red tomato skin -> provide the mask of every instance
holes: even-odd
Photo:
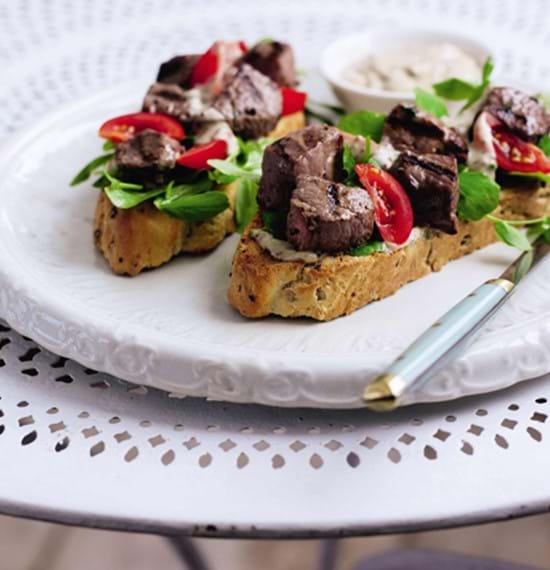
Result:
[[[129,140],[142,131],[146,129],[151,129],[169,136],[180,141],[185,135],[184,130],[180,123],[175,119],[167,115],[156,113],[139,112],[131,114],[119,116],[106,121],[99,129],[99,136],[116,143]]]
[[[184,153],[178,158],[177,163],[182,166],[197,170],[201,170],[205,169],[209,170],[212,168],[207,161],[211,159],[217,159],[224,160],[227,156],[227,144],[225,140],[218,139],[202,145],[196,145]]]
[[[370,195],[375,207],[375,222],[384,241],[398,245],[405,243],[409,238],[413,228],[414,215],[410,199],[399,182],[387,172],[376,166],[368,164],[357,164],[354,169],[361,183]]]
[[[201,56],[195,65],[192,72],[190,83],[192,87],[207,83],[210,78],[214,76],[218,68],[218,57],[216,48],[216,44],[215,44]]]
[[[204,85],[213,79],[220,84],[215,86],[215,91],[219,91],[221,87],[221,77],[216,79],[216,75],[223,75],[227,69],[220,69],[220,66],[227,67],[233,64],[235,59],[239,57],[239,51],[243,54],[249,50],[243,41],[233,42],[227,42],[217,41],[199,58],[192,71],[190,83],[192,87],[199,85]]]
[[[282,103],[282,116],[286,116],[298,112],[303,111],[306,105],[307,95],[305,92],[295,90],[285,87],[281,87]]]
[[[498,119],[490,114],[488,121],[493,133],[493,145],[495,150],[498,167],[509,172],[516,172],[533,173],[535,172],[550,173],[550,160],[539,147],[531,143],[527,143],[506,129],[506,128]]]

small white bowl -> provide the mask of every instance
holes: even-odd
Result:
[[[484,44],[465,36],[442,32],[423,30],[396,30],[394,31],[376,31],[346,36],[336,40],[326,47],[321,57],[320,68],[322,74],[329,83],[337,97],[348,112],[366,109],[381,113],[387,113],[399,102],[414,102],[414,95],[410,92],[387,91],[382,89],[366,87],[345,78],[344,71],[356,65],[368,55],[399,49],[406,50],[419,45],[431,45],[441,43],[450,43],[456,45],[472,56],[482,65],[487,58],[493,56],[491,49]]]

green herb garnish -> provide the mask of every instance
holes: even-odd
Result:
[[[231,156],[223,160],[215,159],[208,160],[208,164],[215,170],[210,171],[210,178],[220,184],[227,184],[241,178],[245,178],[258,181],[261,176],[261,166],[264,148],[273,142],[271,139],[263,138],[256,141],[244,141],[239,139],[239,151]]]
[[[415,88],[414,92],[416,105],[422,110],[432,116],[439,118],[449,115],[448,110],[443,100],[438,96],[420,88]]]
[[[355,172],[356,161],[350,148],[348,145],[344,145],[342,157],[342,166],[345,173],[344,184],[351,186],[356,186],[358,182],[357,176]]]
[[[550,175],[542,172],[507,172],[509,175],[521,177],[532,178],[540,180],[545,183],[550,183]]]
[[[87,180],[94,174],[103,166],[113,158],[114,153],[108,153],[110,154],[105,154],[98,157],[89,162],[73,179],[70,183],[71,187],[77,185]]]
[[[483,97],[483,95],[490,83],[491,75],[494,69],[493,59],[489,58],[485,61],[482,71],[481,83],[477,84],[471,83],[458,78],[453,78],[434,84],[433,87],[435,94],[445,99],[456,101],[466,101],[460,112],[463,112]]]
[[[459,217],[464,220],[473,221],[478,221],[495,210],[499,203],[500,187],[498,184],[486,175],[478,171],[473,171],[466,168],[459,173],[459,180],[460,194],[457,212]]]
[[[377,142],[380,142],[386,117],[385,115],[366,110],[362,110],[344,115],[340,120],[336,126],[341,130],[353,134],[368,137]]]
[[[550,157],[550,136],[548,135],[544,135],[540,140],[538,144],[539,148],[544,152],[547,157]]]
[[[243,233],[245,229],[255,216],[258,210],[258,205],[256,200],[258,189],[258,184],[256,181],[249,178],[244,178],[240,180],[236,195],[235,212],[235,218],[237,230],[239,233]]]
[[[383,241],[374,240],[362,245],[355,248],[351,250],[348,254],[352,256],[367,256],[377,252],[381,252],[385,251],[385,245]]]
[[[198,194],[184,195],[169,201],[161,199],[155,200],[155,206],[160,210],[176,218],[191,222],[200,222],[211,218],[225,210],[229,207],[229,200],[225,193],[218,191],[211,191]]]

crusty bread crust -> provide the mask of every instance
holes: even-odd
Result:
[[[113,206],[104,192],[100,192],[96,206],[94,221],[94,240],[96,247],[100,250],[115,273],[135,276],[143,270],[158,267],[180,253],[202,253],[210,251],[220,244],[227,235],[235,231],[234,218],[234,207],[237,182],[217,188],[227,194],[230,202],[230,207],[213,218],[203,222],[192,223],[176,219],[160,211],[149,201],[130,209],[120,209]],[[276,127],[268,136],[272,138],[279,138],[305,126],[305,115],[300,112],[280,118]]]
[[[436,231],[427,231],[424,236],[405,247],[389,253],[381,252],[362,257],[355,257],[347,255],[327,256],[316,263],[292,262],[279,261],[259,246],[249,234],[250,230],[261,226],[261,220],[258,215],[241,239],[233,259],[228,295],[229,303],[245,317],[254,318],[276,315],[287,317],[309,317],[323,322],[348,314],[369,303],[390,296],[407,283],[439,270],[450,261],[459,258],[496,241],[492,223],[486,220],[478,222],[459,222],[458,234],[451,235]],[[496,214],[510,217],[537,216],[549,214],[550,205],[548,198],[543,203],[544,189],[528,197],[521,190],[508,190],[503,192],[502,208]],[[522,206],[516,211],[511,211],[515,204]]]

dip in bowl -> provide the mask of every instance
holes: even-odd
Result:
[[[347,111],[354,111],[365,109],[385,113],[392,109],[398,102],[414,102],[413,88],[418,87],[430,90],[432,84],[455,76],[474,83],[479,83],[483,64],[487,58],[492,56],[491,50],[482,43],[463,36],[429,31],[397,30],[385,32],[377,31],[341,38],[330,44],[323,53],[321,59],[321,72]]]

